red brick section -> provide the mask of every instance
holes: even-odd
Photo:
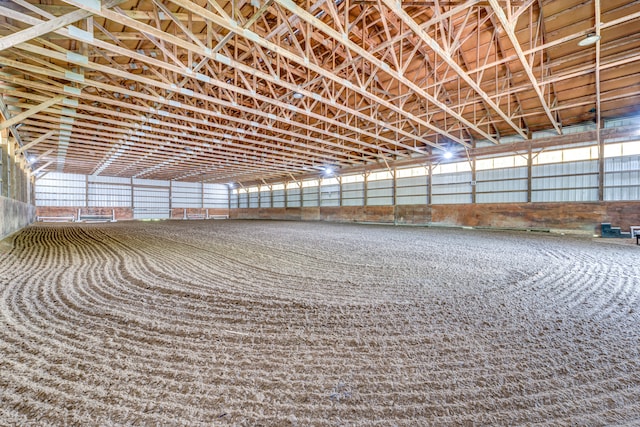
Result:
[[[313,220],[337,222],[378,222],[403,224],[486,227],[494,228],[535,229],[566,230],[587,234],[599,233],[601,222],[609,222],[627,231],[631,225],[640,225],[640,202],[587,202],[583,203],[567,202],[565,203],[523,203],[499,204],[425,205],[403,205],[394,207],[390,206],[289,208],[231,209],[231,217],[241,219]]]

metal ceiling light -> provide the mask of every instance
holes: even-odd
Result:
[[[583,47],[590,46],[598,42],[601,38],[601,36],[595,33],[590,33],[586,35],[584,39],[580,40],[578,43],[578,45]]]

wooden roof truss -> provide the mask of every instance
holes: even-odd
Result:
[[[8,109],[0,126],[20,135],[23,153],[29,152],[34,169],[144,178],[253,183],[321,173],[327,166],[350,169],[425,159],[444,151],[501,143],[506,135],[524,142],[536,131],[549,129],[560,136],[563,126],[635,113],[640,93],[640,4],[634,1],[613,1],[475,0],[458,1],[334,0],[2,0],[0,6],[0,94]],[[602,36],[595,46],[584,48],[576,44],[589,32]]]

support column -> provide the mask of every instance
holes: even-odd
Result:
[[[284,187],[284,203],[285,211],[289,206],[288,196],[289,182],[285,182]]]
[[[365,171],[364,175],[363,188],[363,205],[365,208],[368,204],[368,179],[369,173]]]
[[[434,165],[430,164],[427,167],[428,171],[428,175],[427,190],[428,201],[427,205],[431,206],[433,204],[432,201],[433,194],[432,193],[433,170],[433,166]]]
[[[473,158],[468,161],[470,161],[471,171],[471,201],[472,205],[477,203],[476,196],[477,181],[476,170],[476,161],[474,156]]]
[[[8,181],[9,174],[8,145],[7,130],[2,130],[0,137],[0,195],[8,198],[9,188],[9,179]]]
[[[605,191],[604,185],[605,181],[605,163],[604,148],[605,146],[604,141],[601,137],[600,132],[601,127],[599,123],[597,126],[597,131],[598,157],[598,201],[604,201]]]
[[[532,201],[532,162],[533,160],[531,143],[528,147],[527,166],[527,203],[531,203]]]
[[[392,171],[391,170],[392,176],[392,197],[393,209],[394,221],[394,225],[397,225],[397,169],[394,167]]]

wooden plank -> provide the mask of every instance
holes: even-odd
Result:
[[[66,97],[62,96],[57,96],[53,98],[43,102],[38,105],[11,118],[0,123],[0,130],[5,129],[18,123],[33,115],[50,107],[55,104],[60,102]]]
[[[51,130],[32,141],[22,146],[17,150],[17,154],[19,154],[26,150],[27,150],[33,147],[41,142],[46,140],[58,132],[55,130]]]
[[[54,31],[73,23],[93,15],[93,11],[79,9],[54,19],[47,21],[38,23],[29,28],[20,31],[0,39],[0,51],[4,50]],[[3,16],[14,19],[20,19],[16,17],[16,12],[8,8],[0,6],[0,16]],[[126,0],[109,0],[103,7],[111,7],[125,1]]]

